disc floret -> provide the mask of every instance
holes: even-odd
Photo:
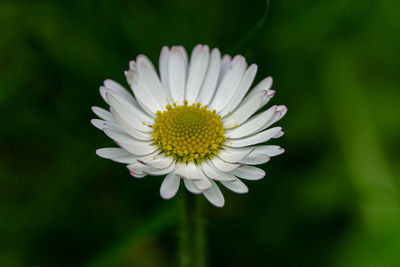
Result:
[[[225,139],[223,124],[220,116],[216,114],[216,110],[210,111],[207,105],[201,107],[201,103],[196,103],[189,105],[186,99],[182,105],[177,105],[175,102],[172,106],[168,104],[165,111],[157,111],[156,114],[155,122],[152,126],[153,130],[152,134],[154,138],[154,144],[158,146],[167,156],[171,156],[180,162],[193,162],[198,163],[205,160],[213,158],[214,155],[218,153]]]

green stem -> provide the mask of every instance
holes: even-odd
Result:
[[[204,225],[205,225],[202,206],[203,200],[201,197],[191,194],[190,192],[184,191],[181,195],[181,214],[179,259],[180,265],[182,267],[206,267],[206,242]]]
[[[195,250],[195,265],[193,266],[201,267],[205,267],[206,265],[206,245],[205,222],[204,212],[203,208],[204,198],[200,197],[201,196],[196,196],[195,206],[195,210],[194,223],[195,228],[194,232],[195,242],[194,246]]]

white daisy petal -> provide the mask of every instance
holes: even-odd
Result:
[[[233,181],[221,181],[221,185],[222,184],[227,188],[236,193],[243,194],[248,192],[248,188],[240,179],[236,179]]]
[[[147,111],[151,114],[155,114],[157,110],[163,110],[163,107],[164,108],[148,88],[144,82],[143,78],[141,78],[136,70],[131,69],[126,71],[125,70],[125,74],[133,92],[138,102],[142,107],[145,111]]]
[[[148,163],[153,160],[163,156],[163,155],[159,153],[162,153],[162,150],[158,149],[148,154],[138,156],[138,160],[137,161],[138,163],[146,165]]]
[[[281,111],[278,110],[279,106],[277,108],[270,118],[266,121],[265,122],[263,126],[257,130],[252,132],[254,133],[258,131],[261,131],[266,129],[276,122],[281,118],[283,117]]]
[[[215,180],[224,181],[231,181],[235,179],[237,178],[231,174],[226,172],[222,172],[215,168],[213,164],[210,163],[212,162],[206,161],[201,165],[202,171],[208,178]]]
[[[239,85],[236,90],[233,94],[233,96],[231,100],[219,114],[223,117],[231,113],[239,104],[243,99],[245,95],[248,91],[256,75],[257,71],[257,65],[253,64],[245,71],[245,72],[242,79],[241,80]]]
[[[219,76],[218,83],[220,83],[225,75],[231,64],[232,60],[231,56],[229,55],[224,55],[222,58],[220,67],[220,71]]]
[[[134,112],[135,116],[139,117],[142,120],[148,123],[153,123],[155,114],[146,109],[143,109],[142,105],[140,103],[140,99],[133,99],[130,101],[120,95],[113,93],[115,92],[107,91],[105,94],[107,99],[107,95],[110,95],[116,99],[117,101],[131,112]]]
[[[280,105],[276,108],[278,109],[276,110],[280,112],[280,116],[274,121],[271,123],[274,123],[279,120],[285,115],[286,115],[287,111],[287,107],[284,105]]]
[[[136,101],[134,99],[133,97],[123,86],[116,82],[112,80],[109,79],[104,81],[104,86],[101,86],[100,89],[100,93],[105,102],[108,103],[108,101],[106,97],[106,92],[112,93],[116,95],[118,95],[127,101],[132,103]]]
[[[173,46],[169,54],[168,67],[168,73],[169,87],[173,100],[177,102],[178,104],[182,104],[185,96],[185,88],[187,72],[187,67],[188,63],[187,56],[186,52],[183,47],[179,46]]]
[[[105,129],[104,132],[119,145],[126,150],[130,152],[135,155],[144,155],[149,154],[157,150],[157,147],[150,141],[142,141],[135,139],[132,137],[125,134],[120,133],[112,131]]]
[[[155,156],[155,155],[152,157],[142,158],[138,160],[139,162],[154,168],[159,169],[163,169],[169,167],[173,162],[173,158],[169,157],[166,157],[162,155],[159,155]]]
[[[271,120],[280,115],[280,114],[279,110],[277,113],[277,107],[276,105],[261,113],[256,115],[249,120],[238,127],[232,129],[228,129],[225,133],[226,137],[231,138],[239,138],[245,136],[251,135],[262,130],[265,124],[267,128],[267,126],[271,124],[267,122],[273,121]]]
[[[248,135],[252,134],[259,131],[262,131],[269,127],[273,124],[279,120],[286,114],[287,110],[286,106],[280,105],[281,106],[277,106],[275,111],[269,119],[265,121],[265,122],[261,128],[253,128],[253,130],[251,131],[249,131]],[[274,136],[273,138],[275,138]]]
[[[115,110],[122,118],[126,123],[131,124],[131,126],[141,131],[148,132],[152,131],[150,126],[154,123],[154,119],[153,119],[142,112],[136,107],[128,103],[121,98],[117,96],[106,93],[106,96],[109,101],[111,108]],[[136,116],[132,116],[133,113]]]
[[[185,185],[186,189],[192,193],[197,194],[199,194],[203,192],[195,186],[197,185],[195,185],[193,180],[185,179],[183,179]]]
[[[201,175],[195,164],[192,162],[188,162],[187,164],[183,163],[181,163],[177,164],[175,171],[176,174],[179,175],[184,178],[194,180],[199,180],[201,179]]]
[[[151,131],[151,127],[148,126],[154,124],[154,119],[148,116],[148,115],[141,111],[139,107],[132,105],[119,96],[111,94],[107,92],[106,97],[108,100],[111,107],[115,109],[124,120],[128,123],[132,124],[132,126],[142,131],[147,132]],[[134,114],[134,116],[131,115]]]
[[[153,65],[146,56],[142,55],[138,55],[136,62],[136,66],[138,73],[145,84],[149,92],[153,98],[157,100],[160,106],[163,107],[168,103],[168,98],[156,72],[156,71]]]
[[[148,174],[143,173],[143,169],[144,170],[148,168],[144,165],[136,161],[135,161],[128,165],[127,164],[127,168],[132,176],[139,178],[141,178]]]
[[[202,192],[209,189],[212,185],[209,179],[205,178],[207,179],[195,180],[193,180],[194,185]]]
[[[112,79],[108,79],[104,81],[104,85],[108,88],[116,92],[121,92],[121,94],[127,96],[132,97],[124,87],[115,81],[111,80]]]
[[[97,149],[96,152],[97,155],[103,158],[110,159],[117,162],[130,164],[131,163],[135,162],[138,158],[132,155],[132,154],[121,148],[103,148],[101,149]]]
[[[92,109],[93,112],[100,118],[106,121],[108,121],[115,122],[113,117],[112,116],[110,112],[104,109],[99,107],[93,106]]]
[[[231,65],[222,79],[220,85],[219,85],[214,98],[210,105],[211,109],[215,109],[218,111],[222,110],[229,102],[233,96],[235,92],[237,87],[238,87],[243,75],[246,68],[246,62],[243,56],[236,56],[232,61]]]
[[[174,170],[175,166],[175,164],[171,164],[169,167],[161,169],[154,168],[148,165],[144,164],[140,163],[142,162],[137,161],[127,166],[130,171],[135,173],[136,174],[140,174],[153,175],[155,176],[160,175],[164,175],[170,173]]]
[[[262,169],[252,166],[244,165],[232,171],[232,174],[243,179],[252,180],[258,180],[264,178],[265,174],[265,173]]]
[[[237,164],[224,161],[217,156],[212,159],[211,160],[211,161],[215,167],[217,169],[222,172],[230,172],[235,169],[239,167],[240,165],[241,164]]]
[[[169,48],[166,46],[164,46],[161,51],[159,61],[159,69],[161,81],[162,84],[165,89],[169,90],[168,68],[169,54]]]
[[[275,134],[272,138],[278,138],[284,135],[284,132],[283,131],[279,131],[279,132]]]
[[[186,88],[185,98],[188,100],[189,104],[194,103],[196,100],[202,85],[206,73],[209,60],[209,47],[207,46],[197,45],[193,50],[192,55],[191,53],[190,63],[188,71],[188,76]]]
[[[212,185],[209,179],[199,170],[198,172],[200,175],[201,179],[199,180],[194,180],[194,183],[196,187],[202,191],[208,190]]]
[[[136,68],[136,62],[133,60],[132,59],[129,63],[129,68],[133,70],[137,69]]]
[[[225,201],[222,193],[216,183],[211,180],[210,181],[212,185],[209,189],[203,192],[203,194],[209,202],[218,207],[223,207],[225,203]]]
[[[173,163],[166,168],[161,169],[153,168],[152,167],[147,165],[149,168],[143,171],[144,174],[153,175],[155,176],[160,175],[164,175],[170,173],[174,170],[175,166],[175,163]]]
[[[132,177],[133,176],[135,178],[139,178],[139,179],[144,177],[148,175],[147,174],[139,173],[137,173],[131,170],[129,170],[129,171]]]
[[[253,95],[258,93],[262,91],[266,91],[262,98],[262,102],[258,109],[262,107],[267,103],[268,103],[270,99],[274,96],[275,92],[275,91],[270,89],[272,85],[273,79],[272,81],[272,77],[268,77],[266,78],[257,84],[244,99],[243,102],[246,102],[249,98],[253,97]]]
[[[261,108],[266,105],[275,94],[275,91],[273,90],[268,90],[268,93],[263,96],[263,99],[261,104],[260,107]]]
[[[146,174],[136,174],[132,172],[130,172],[131,175],[136,178],[142,178],[148,175]]]
[[[255,148],[248,147],[242,148],[236,148],[228,147],[224,147],[224,149],[219,152],[218,155],[222,160],[233,163],[238,162],[244,158],[252,152]]]
[[[174,174],[175,173],[169,173],[164,179],[161,185],[160,191],[160,195],[165,199],[169,199],[175,196],[179,188],[180,181],[180,177],[179,176]]]
[[[259,143],[265,142],[274,137],[280,135],[280,133],[282,128],[280,127],[275,127],[258,133],[254,135],[245,137],[244,138],[234,139],[227,139],[226,144],[226,146],[235,147],[243,147],[253,145]]]
[[[261,81],[253,88],[249,94],[250,95],[260,91],[269,91],[271,88],[273,81],[272,77],[267,77]]]
[[[103,158],[110,159],[121,157],[124,157],[132,155],[132,154],[121,148],[117,148],[113,147],[111,148],[104,148],[98,149],[96,150],[96,154]]]
[[[216,89],[221,67],[221,56],[219,50],[215,48],[215,49],[212,50],[206,75],[197,100],[196,101],[201,103],[204,105],[208,105],[213,97]]]
[[[146,114],[151,115],[149,116],[154,118],[156,117],[155,112],[154,112],[147,107],[139,98],[137,101],[139,107],[144,111],[145,111]]]
[[[165,175],[169,173],[174,172],[173,171],[175,167],[175,163],[170,164],[168,167],[164,168],[154,168],[154,167],[147,164],[143,164],[145,163],[139,159],[143,159],[139,158],[134,162],[128,165],[127,167],[130,171],[135,173],[136,174],[142,174],[158,176],[159,175]]]
[[[148,132],[144,132],[133,126],[136,124],[131,124],[131,122],[127,122],[119,113],[112,108],[111,107],[111,112],[114,117],[116,121],[123,129],[127,133],[136,139],[146,141],[153,140],[153,136]]]
[[[267,155],[271,157],[279,155],[285,152],[285,150],[279,146],[275,145],[264,145],[262,146],[258,146],[254,147],[254,151],[250,154],[263,154]]]
[[[270,159],[270,157],[264,154],[253,154],[253,153],[240,160],[239,163],[251,165],[255,165],[267,163]]]
[[[106,129],[116,132],[123,133],[125,133],[125,131],[117,124],[113,122],[100,120],[101,119],[92,119],[91,121],[92,125],[93,125],[97,128],[103,131]]]
[[[261,91],[254,95],[246,101],[244,101],[242,105],[232,113],[227,116],[222,120],[224,124],[224,127],[228,129],[236,127],[244,122],[254,114],[259,108],[262,103],[263,99],[263,96],[268,92],[266,91]]]

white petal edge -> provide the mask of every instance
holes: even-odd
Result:
[[[105,102],[108,103],[108,100],[106,99],[105,92],[107,92],[107,91],[120,96],[130,102],[134,104],[135,100],[131,94],[121,85],[113,80],[108,79],[104,81],[104,86],[101,86],[100,89],[100,93]]]
[[[276,117],[280,115],[280,111],[277,111],[277,105],[273,106],[267,110],[254,116],[239,126],[232,129],[228,129],[225,133],[225,136],[229,138],[239,138],[250,135],[254,134],[259,131],[262,130],[264,125],[268,125],[267,123]]]
[[[236,177],[229,173],[219,171],[211,162],[207,161],[206,161],[201,165],[202,171],[209,179],[211,179],[221,181],[231,181],[235,179],[236,179]]]
[[[104,132],[120,146],[126,150],[130,152],[135,155],[146,155],[151,153],[157,150],[158,148],[150,141],[142,141],[135,139],[132,137],[121,133],[115,132],[105,129]]]
[[[203,82],[205,77],[209,60],[210,55],[209,54],[209,47],[206,45],[197,45],[193,50],[191,55],[189,68],[188,71],[188,75],[186,87],[185,97],[188,101],[190,105],[195,102],[198,96]]]
[[[194,183],[194,181],[192,180],[187,179],[183,179],[185,186],[189,192],[196,194],[198,194],[202,193],[202,191],[198,189]]]
[[[126,102],[123,98],[107,93],[106,92],[106,97],[109,101],[110,105],[123,119],[127,123],[138,130],[146,132],[151,132],[152,130],[151,125],[155,122],[152,118],[146,115],[136,107]]]
[[[256,64],[252,64],[245,72],[242,79],[241,80],[239,85],[234,93],[232,98],[222,111],[219,114],[223,117],[224,117],[232,112],[240,103],[241,102],[248,91],[252,83],[253,82],[257,72],[257,66]]]
[[[247,156],[241,160],[240,159],[239,163],[251,165],[256,165],[263,164],[267,163],[270,159],[270,157],[264,154],[256,154],[252,153],[252,154]]]
[[[169,173],[164,179],[161,185],[160,190],[160,195],[165,199],[170,199],[175,196],[179,188],[180,181],[180,177],[179,176],[174,174],[175,173]]]
[[[99,129],[103,131],[107,129],[112,131],[125,134],[125,132],[117,123],[108,121],[104,121],[99,119],[92,119],[91,121],[92,125]]]
[[[138,161],[139,162],[133,163],[127,166],[129,170],[139,173],[156,176],[160,175],[164,175],[170,173],[172,173],[175,167],[175,163],[173,163],[169,166],[166,168],[161,169],[153,168],[153,167],[142,163]]]
[[[142,158],[138,160],[140,162],[144,164],[157,169],[161,169],[169,167],[172,163],[173,162],[173,158],[164,156],[165,155],[159,154],[161,155],[155,155],[152,157]]]
[[[239,167],[240,165],[241,164],[237,164],[224,161],[217,156],[215,156],[211,161],[215,168],[222,172],[230,172]]]
[[[200,174],[201,179],[199,180],[195,180],[193,181],[195,185],[199,190],[204,191],[209,189],[212,185],[209,179],[198,169],[198,173]]]
[[[244,158],[252,152],[255,148],[249,147],[242,148],[238,148],[226,147],[226,146],[218,153],[218,157],[227,162],[234,163],[238,162]]]
[[[195,164],[192,162],[190,162],[186,163],[177,163],[174,173],[184,178],[194,180],[200,180],[201,178],[199,171]]]
[[[219,74],[218,84],[220,84],[220,83],[225,75],[231,64],[232,59],[231,56],[226,54],[222,57],[221,62]]]
[[[199,102],[203,105],[209,105],[209,104],[215,93],[220,73],[221,63],[221,58],[220,51],[216,48],[214,48],[211,53],[209,64],[207,69],[207,73],[206,75],[198,97],[197,102]]]
[[[159,61],[159,69],[161,82],[165,91],[165,94],[168,96],[169,104],[172,104],[173,102],[172,95],[171,97],[169,86],[168,70],[169,52],[169,48],[166,46],[164,46],[161,51]]]
[[[272,138],[277,138],[276,136],[280,137],[282,135],[281,132],[284,133],[280,130],[283,128],[279,127],[274,127],[251,136],[243,137],[245,138],[233,139],[227,139],[225,146],[236,147],[243,147],[252,145],[265,142],[271,139]]]
[[[169,52],[168,69],[168,75],[169,87],[172,98],[174,102],[177,102],[177,104],[182,104],[185,97],[185,89],[187,73],[188,63],[187,55],[185,49],[181,46],[173,46]]]
[[[117,111],[112,108],[111,107],[111,112],[117,122],[119,126],[121,126],[124,131],[136,139],[146,141],[153,140],[154,138],[149,132],[145,132],[141,131],[136,128],[132,126],[132,124],[127,122]]]
[[[100,107],[94,106],[91,108],[94,113],[100,118],[104,120],[109,121],[115,122],[115,121],[110,112]]]
[[[168,97],[165,93],[165,91],[161,83],[157,73],[154,66],[151,62],[147,57],[143,55],[138,55],[136,62],[136,67],[140,77],[145,84],[148,90],[152,95],[158,102],[161,107],[165,107],[166,104],[168,104]]]
[[[261,145],[263,146],[258,146],[254,147],[255,149],[251,154],[255,153],[256,154],[265,154],[271,157],[279,155],[285,152],[285,148],[284,150],[282,147],[275,145]]]
[[[240,179],[236,179],[233,181],[221,181],[222,186],[223,185],[230,190],[236,193],[243,194],[248,192],[248,188]]]
[[[96,150],[96,154],[101,157],[103,158],[112,160],[116,162],[130,164],[136,161],[137,159],[138,158],[125,150],[121,148],[102,148]]]
[[[210,104],[210,108],[219,111],[223,110],[223,109],[229,102],[232,98],[236,90],[239,85],[247,66],[246,62],[243,56],[238,55],[233,59],[231,64],[226,73],[222,79],[216,91],[214,98]]]
[[[255,94],[251,97],[246,100],[244,100],[242,104],[232,113],[222,119],[224,126],[227,129],[234,128],[240,125],[253,115],[259,108],[262,103],[263,99],[263,96],[268,92],[266,91],[262,91]]]
[[[240,167],[231,172],[231,173],[240,178],[250,180],[257,180],[261,179],[265,177],[265,173],[262,169],[252,166],[244,165]]]
[[[203,194],[207,200],[215,206],[218,207],[223,207],[225,203],[224,197],[221,191],[217,185],[216,184],[216,183],[211,180],[210,181],[212,185],[209,189],[203,192]]]
[[[155,114],[157,110],[164,110],[164,108],[156,98],[147,87],[143,80],[139,75],[136,70],[131,69],[126,71],[125,70],[125,75],[137,100],[137,101],[146,112],[150,114]]]

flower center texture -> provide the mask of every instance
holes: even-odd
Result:
[[[199,103],[193,104],[189,106],[187,100],[184,100],[184,105],[179,105],[175,104],[166,106],[167,111],[157,111],[156,114],[155,122],[152,126],[153,130],[152,134],[154,138],[154,142],[167,156],[171,156],[180,162],[193,162],[198,163],[211,158],[219,151],[225,139],[223,124],[219,115],[217,115],[215,110],[211,111],[207,110],[207,106],[203,106]]]

